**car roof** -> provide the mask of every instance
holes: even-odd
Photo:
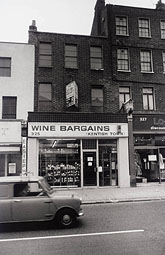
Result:
[[[27,182],[31,181],[29,182],[34,182],[38,181],[43,180],[43,177],[37,176],[8,176],[6,177],[0,177],[0,183],[16,183],[23,182]]]

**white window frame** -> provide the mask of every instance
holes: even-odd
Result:
[[[138,22],[139,36],[141,38],[151,38],[151,34],[150,19],[148,18],[140,17],[138,18]],[[146,21],[147,19],[148,23],[148,27],[144,27],[140,26],[140,20]],[[140,31],[140,29],[147,30],[148,30],[148,35],[146,36],[147,35],[142,35],[144,34]]]
[[[161,39],[165,39],[165,20],[160,20],[160,29],[161,35]],[[164,23],[164,27],[163,28],[162,23]]]
[[[143,87],[142,89],[143,105],[143,110],[146,111],[154,111],[156,110],[155,103],[155,97],[154,88],[150,87]],[[152,90],[152,93],[146,92],[143,91],[146,90],[150,90],[148,89]],[[146,100],[147,101],[146,108],[144,102],[144,101]],[[151,103],[152,100],[152,105]],[[154,107],[151,107],[152,106]]]
[[[117,51],[117,71],[124,72],[131,72],[130,67],[130,58],[129,49],[127,48],[118,48]],[[119,68],[120,66],[124,65],[122,66],[128,66],[128,69],[123,68]],[[124,54],[123,55],[122,57],[122,53],[121,55],[122,51],[124,52],[125,51],[127,51],[127,54],[126,55]],[[127,64],[127,65],[125,64],[126,62]],[[124,57],[126,56],[126,58]],[[123,65],[122,63],[123,61]]]
[[[120,110],[122,106],[124,102],[126,102],[130,97],[131,99],[130,87],[128,86],[123,86],[125,87],[121,86],[119,88],[119,108]]]
[[[164,75],[165,73],[165,50],[163,51],[162,52],[162,56],[163,70]]]
[[[11,77],[11,58],[9,57],[0,57],[0,77]]]
[[[78,48],[77,44],[72,44],[66,43],[65,46],[65,68],[78,69]]]
[[[152,50],[148,49],[150,50],[146,49],[141,49],[140,52],[140,67],[141,73],[154,73],[153,70],[153,63]],[[145,53],[149,52],[150,54],[150,62],[145,61],[143,60],[142,62],[142,52],[147,52]],[[142,64],[144,64],[145,63],[150,63],[150,70],[146,70],[142,69]]]
[[[52,67],[52,44],[49,42],[40,42],[39,45],[39,67]],[[47,45],[49,47],[44,47]]]
[[[129,36],[128,23],[128,16],[117,15],[115,18],[115,25],[116,31],[116,35],[125,36]],[[126,25],[125,26],[121,24],[122,25],[117,24],[117,19],[125,19],[126,21]],[[121,29],[125,28],[126,29],[126,33],[122,33],[124,31]],[[121,31],[121,34],[120,32]]]
[[[93,70],[103,70],[103,48],[102,46],[90,45],[90,69]],[[99,51],[98,53],[96,49],[96,54],[93,50],[92,52],[92,49],[95,49],[93,48],[98,49],[100,50],[100,54],[99,56]]]

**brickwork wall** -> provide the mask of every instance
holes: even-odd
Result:
[[[115,86],[113,90],[113,87],[111,73],[111,62],[110,45],[109,40],[105,37],[98,37],[75,35],[58,34],[52,33],[33,32],[29,32],[29,43],[35,44],[36,53],[36,68],[35,91],[35,111],[38,111],[38,84],[41,82],[48,82],[52,83],[53,89],[53,111],[58,112],[66,111],[65,104],[65,89],[66,85],[72,81],[76,81],[78,87],[79,103],[79,107],[78,111],[83,112],[88,112],[92,111],[91,104],[91,90],[92,86],[98,87],[102,87],[104,92],[104,112],[114,112],[118,111],[118,90]],[[51,42],[53,50],[53,67],[51,68],[38,67],[39,49],[39,42]],[[78,50],[78,69],[70,69],[64,67],[64,49],[66,43],[71,44],[77,44]],[[90,45],[95,46],[102,46],[103,50],[103,70],[90,70]]]
[[[142,87],[152,87],[155,93],[156,112],[160,112],[165,111],[165,104],[163,99],[165,96],[165,75],[163,72],[163,66],[162,51],[165,50],[165,40],[161,39],[160,20],[164,20],[165,14],[164,10],[149,9],[121,6],[107,5],[109,26],[109,31],[108,29],[110,43],[112,51],[112,65],[113,69],[112,74],[113,80],[113,84],[117,84],[119,86],[130,86],[130,87],[134,102],[134,110],[138,112],[139,111],[143,112],[142,91]],[[123,72],[117,71],[117,48],[128,48],[130,56],[130,72]],[[152,50],[153,68],[153,73],[141,73],[140,66],[140,50],[143,49]],[[115,26],[115,16],[128,16],[128,22],[129,36],[120,36],[116,35]],[[138,22],[138,18],[150,18],[151,38],[139,38]]]

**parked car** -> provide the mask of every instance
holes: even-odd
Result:
[[[12,177],[0,177],[0,223],[38,221],[50,221],[55,222],[60,225],[64,227],[68,227],[72,226],[75,222],[76,218],[83,215],[83,212],[81,206],[81,199],[75,195],[64,195],[62,191],[57,191],[51,187],[43,177],[32,177],[14,176]]]

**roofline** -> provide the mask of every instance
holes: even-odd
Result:
[[[63,33],[49,32],[35,31],[30,31],[28,32],[33,33],[38,34],[36,33],[41,34],[47,34],[51,35],[49,34],[53,35],[64,36],[75,36],[79,37],[77,36],[82,37],[91,38],[106,39],[109,37],[107,36],[99,36],[101,35],[97,36],[93,35],[88,35],[74,34]]]
[[[13,44],[24,45],[33,46],[33,44],[26,42],[28,43],[22,42],[14,42],[4,41],[0,41],[0,44]]]

